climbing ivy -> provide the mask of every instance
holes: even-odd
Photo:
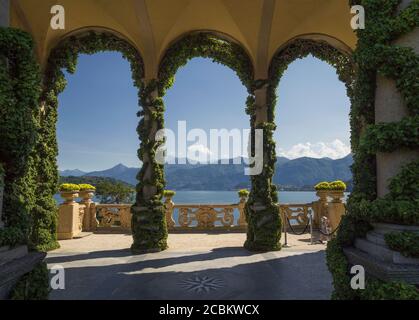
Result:
[[[132,220],[132,228],[134,241],[131,247],[132,251],[137,253],[161,251],[167,248],[167,226],[165,216],[165,211],[162,199],[165,185],[163,165],[158,163],[155,159],[157,149],[162,145],[164,141],[156,141],[155,137],[157,131],[164,128],[164,107],[163,100],[159,97],[155,97],[154,94],[157,90],[158,84],[156,80],[152,80],[145,85],[140,96],[140,102],[143,108],[138,114],[141,118],[137,130],[141,141],[141,145],[138,153],[139,157],[143,164],[137,178],[138,179],[136,203],[131,209],[133,215]]]
[[[10,293],[10,300],[47,300],[50,292],[49,278],[49,274],[46,262],[41,262],[35,266],[33,270],[21,277]]]
[[[54,249],[57,245],[56,236],[57,208],[53,196],[58,190],[58,173],[56,161],[58,151],[56,137],[56,129],[58,102],[58,95],[65,89],[66,81],[63,69],[71,73],[75,73],[78,54],[92,54],[103,51],[119,51],[130,63],[134,85],[141,91],[143,84],[144,70],[142,58],[136,49],[128,42],[108,32],[91,32],[69,37],[62,41],[51,51],[46,68],[41,99],[42,103],[41,130],[37,145],[34,159],[37,175],[37,195],[34,213],[35,222],[37,232],[33,234],[33,241],[39,247],[45,250]]]
[[[163,98],[167,89],[173,85],[175,75],[178,69],[194,57],[212,58],[214,62],[223,64],[234,70],[246,88],[249,94],[246,105],[246,109],[254,121],[254,93],[256,83],[254,80],[253,65],[246,51],[236,43],[209,32],[196,32],[185,36],[171,45],[166,51],[160,62],[158,74],[158,80],[152,80],[144,91],[143,98],[145,108],[143,114],[144,118],[141,122],[139,128],[140,135],[143,137],[140,152],[140,156],[143,161],[143,167],[139,174],[139,179],[146,182],[138,187],[137,205],[133,209],[133,227],[138,230],[138,239],[134,241],[133,247],[141,251],[147,249],[162,250],[167,247],[167,230],[162,201],[162,196],[165,184],[163,166],[157,163],[154,158],[155,152],[162,142],[150,138],[155,131],[164,127],[163,119],[164,107]],[[278,233],[280,228],[274,223],[270,226]],[[255,181],[252,178],[253,192],[258,189]],[[148,119],[154,120],[157,126],[153,131],[151,127],[153,122]],[[254,130],[254,123],[251,119],[252,129]],[[149,198],[145,198],[144,194],[148,194]],[[148,172],[147,180],[144,178]]]
[[[277,102],[276,90],[283,75],[290,64],[297,59],[302,59],[310,54],[330,64],[336,69],[339,79],[345,83],[347,89],[347,93],[350,98],[353,96],[353,89],[355,77],[355,71],[354,62],[350,55],[341,52],[324,41],[317,41],[306,39],[295,39],[275,54],[271,62],[269,70],[269,78],[267,82],[267,98],[268,122],[262,126],[266,132],[264,151],[264,156],[267,160],[266,166],[267,168],[261,176],[252,177],[253,184],[257,186],[254,193],[249,199],[249,203],[248,210],[253,205],[260,203],[268,207],[267,212],[271,213],[264,217],[267,225],[267,229],[257,235],[259,239],[264,239],[264,241],[272,241],[279,242],[280,236],[276,230],[280,230],[281,223],[274,205],[277,201],[277,195],[276,188],[271,184],[272,180],[276,158],[275,151],[275,143],[272,138],[273,133],[275,129],[274,119],[275,109]],[[253,100],[249,104],[250,113],[253,112],[252,106]],[[269,194],[268,200],[265,194]],[[249,227],[252,233],[252,226]],[[260,85],[265,85],[261,81]],[[357,127],[354,131],[358,131]],[[251,216],[247,219],[251,220]]]
[[[38,116],[39,118],[40,73],[33,51],[33,42],[29,34],[20,30],[9,28],[0,28],[0,161],[3,165],[5,173],[4,184],[3,217],[6,227],[0,231],[0,246],[9,245],[27,244],[31,233],[34,228],[32,224],[33,218],[31,213],[35,205],[35,191],[36,183],[31,156],[38,136],[39,127]]]
[[[418,161],[413,162],[404,167],[399,174],[392,178],[389,185],[390,193],[383,198],[377,199],[376,188],[375,155],[378,151],[388,153],[402,149],[416,149],[418,138],[418,124],[419,96],[417,74],[419,74],[419,59],[412,48],[398,46],[393,43],[396,39],[419,26],[419,0],[414,0],[404,9],[398,13],[401,0],[356,0],[349,3],[361,5],[366,9],[366,28],[357,30],[358,44],[353,57],[358,65],[352,100],[351,121],[352,134],[351,139],[354,162],[352,169],[354,180],[354,189],[347,203],[348,212],[335,239],[328,244],[327,253],[328,266],[332,274],[335,288],[333,297],[337,299],[418,299],[419,294],[415,287],[402,283],[392,283],[369,279],[364,292],[355,291],[350,288],[348,264],[342,247],[352,245],[355,238],[365,236],[366,232],[371,229],[370,222],[378,222],[419,225],[418,174]],[[399,122],[375,124],[374,109],[377,76],[383,76],[393,79],[410,113]],[[417,243],[416,237],[401,236],[391,237],[392,248],[406,251],[405,243]],[[416,246],[409,253],[417,253]]]

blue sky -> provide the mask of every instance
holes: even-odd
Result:
[[[61,170],[78,168],[85,171],[102,170],[120,163],[130,166],[140,166],[136,153],[139,142],[136,130],[138,119],[135,114],[139,109],[137,102],[137,92],[132,83],[129,65],[119,53],[101,53],[91,56],[81,55],[75,75],[66,75],[69,84],[59,98],[59,116],[57,128],[59,151],[58,163]],[[325,63],[311,57],[291,63],[283,78],[278,89],[279,98],[276,113],[276,121],[278,128],[275,134],[278,154],[292,158],[303,156],[340,158],[349,153],[349,104],[344,85],[338,79],[334,69]],[[245,129],[249,127],[249,120],[243,109],[247,95],[245,89],[233,71],[208,59],[195,58],[177,72],[175,85],[167,92],[165,99],[166,108],[165,117],[166,127],[177,131],[177,121],[186,121],[187,129],[202,128],[208,133],[210,129]]]

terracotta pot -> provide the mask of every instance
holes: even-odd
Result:
[[[91,200],[93,198],[95,191],[96,190],[84,190],[79,192],[80,197],[83,199],[83,202],[87,202]]]
[[[65,204],[69,204],[74,203],[74,199],[78,198],[79,196],[79,195],[78,191],[63,191],[61,192],[60,193],[61,197],[65,200],[64,202]]]
[[[329,191],[327,190],[318,190],[316,193],[316,194],[320,199],[321,202],[327,202],[327,197],[329,193]]]
[[[341,203],[344,196],[344,192],[339,190],[332,190],[329,192],[329,196],[332,197],[332,202],[337,203]]]

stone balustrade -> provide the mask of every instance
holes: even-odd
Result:
[[[80,191],[82,192],[65,193],[61,194],[65,201],[60,205],[58,235],[60,239],[70,239],[77,236],[83,231],[100,231],[131,232],[131,204],[101,204],[93,202],[94,191]],[[245,215],[245,207],[247,199],[244,195],[237,204],[175,204],[172,195],[165,197],[166,218],[168,229],[172,231],[215,230],[246,230],[247,225]],[[278,204],[278,212],[284,222],[288,219],[293,228],[304,228],[308,225],[311,214],[313,218],[313,226],[319,228],[321,217],[327,217],[332,231],[338,226],[342,216],[346,210],[342,201],[343,192],[322,191],[317,193],[319,200],[311,203],[297,204]],[[78,203],[74,200],[78,197],[82,200]],[[283,224],[288,228],[289,226],[287,222]]]

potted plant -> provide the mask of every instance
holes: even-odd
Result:
[[[314,187],[316,191],[316,195],[319,197],[321,202],[327,202],[327,198],[330,188],[330,183],[325,181],[319,183]]]
[[[241,201],[244,200],[242,201],[247,201],[247,199],[250,193],[247,189],[242,189],[238,191],[238,195],[239,195]]]
[[[171,200],[176,193],[175,191],[171,190],[164,190],[163,192],[163,196],[167,199],[165,200]]]
[[[80,193],[79,191],[80,196],[83,200],[83,202],[90,202],[90,201],[94,195],[95,190],[96,192],[96,187],[92,186],[94,185],[86,184],[80,184],[79,187]]]
[[[339,180],[338,180],[330,183],[330,190],[329,194],[332,198],[333,199],[332,202],[339,203],[340,203],[344,195],[344,191],[346,190],[346,185],[343,181]]]
[[[59,189],[61,197],[65,200],[64,204],[70,204],[74,202],[74,199],[78,197],[79,195],[80,188],[79,185],[75,184],[67,183],[65,183],[60,185]]]

